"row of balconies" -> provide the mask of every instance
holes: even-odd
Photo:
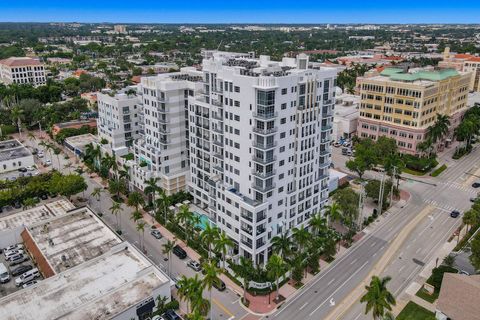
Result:
[[[261,143],[257,141],[253,141],[252,143],[253,147],[254,147],[258,149],[266,150],[271,149],[277,146],[277,142],[276,141],[268,143]]]
[[[254,118],[257,118],[262,120],[266,120],[276,118],[278,115],[278,113],[276,112],[260,113],[254,112],[253,115]]]
[[[272,134],[276,132],[278,128],[277,127],[269,128],[261,128],[253,127],[253,131],[256,133],[263,135],[267,135]]]

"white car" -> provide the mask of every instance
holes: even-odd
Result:
[[[20,254],[22,254],[25,252],[21,249],[13,249],[15,250],[5,251],[4,253],[6,261],[7,260],[8,260],[13,256]]]
[[[43,166],[48,166],[52,165],[52,161],[50,159],[46,159],[43,164],[45,165]]]
[[[35,167],[33,166],[28,166],[25,168],[29,171],[34,171],[35,169]]]
[[[39,282],[37,280],[33,280],[31,281],[30,281],[22,285],[23,290],[24,289],[34,285]]]
[[[23,244],[20,243],[18,244],[11,245],[5,248],[4,247],[4,251],[9,251],[18,249],[22,249],[24,248]]]

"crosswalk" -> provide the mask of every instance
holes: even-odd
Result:
[[[458,210],[459,209],[455,207],[448,204],[439,202],[435,200],[430,199],[426,199],[425,202],[439,209],[450,212],[454,210]]]
[[[475,195],[480,192],[480,188],[479,190],[477,190],[473,188],[469,185],[465,185],[461,183],[457,182],[440,182],[439,184],[446,186],[447,188],[451,188],[455,189],[460,190],[469,194],[474,195]]]

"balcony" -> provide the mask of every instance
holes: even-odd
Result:
[[[320,151],[319,155],[322,156],[327,156],[331,154],[331,151],[327,149],[323,150],[320,150]]]
[[[222,147],[225,145],[220,141],[216,139],[215,140],[214,138],[212,143],[217,146]]]
[[[266,243],[264,239],[260,239],[256,241],[256,248],[259,248],[265,245]]]
[[[245,245],[249,248],[251,249],[252,247],[252,243],[253,242],[249,241],[243,239],[242,238],[241,243]]]
[[[274,133],[278,130],[277,129],[276,127],[263,129],[255,127],[254,126],[253,131],[256,133],[263,135],[269,135]]]
[[[217,133],[222,134],[223,134],[224,130],[223,132],[223,129],[216,127],[218,126],[213,126],[215,127],[212,127],[212,130]]]
[[[261,235],[266,232],[266,228],[263,226],[259,226],[261,227],[257,227],[256,234],[257,236]]]
[[[277,146],[277,142],[265,143],[261,143],[257,141],[253,141],[252,146],[258,149],[264,150],[268,150],[273,148]]]
[[[269,171],[267,172],[263,172],[252,170],[252,175],[253,175],[262,179],[265,179],[271,177],[275,175],[275,170]]]
[[[225,159],[224,158],[224,156],[218,153],[214,153],[213,156],[221,160]]]
[[[221,89],[217,87],[213,88],[212,87],[211,92],[213,92],[219,94],[223,94],[223,89]]]
[[[272,163],[276,161],[276,157],[275,156],[266,158],[262,158],[255,155],[253,155],[252,158],[253,161],[263,164],[268,164]]]
[[[241,226],[241,230],[245,232],[250,235],[254,234],[253,233],[253,228],[250,226],[243,224]]]
[[[277,112],[261,113],[254,112],[253,115],[253,117],[258,119],[265,120],[276,118],[278,115],[278,113]]]
[[[223,105],[220,101],[216,99],[212,99],[211,102],[211,104],[219,107],[223,107]]]
[[[223,118],[216,113],[212,113],[212,118],[219,121],[223,121]]]
[[[252,188],[260,192],[265,193],[275,188],[275,184],[273,183],[268,185],[262,186],[264,185],[259,185],[255,183],[253,183],[252,186]]]
[[[241,217],[246,220],[252,222],[253,222],[253,217],[250,215],[243,213],[241,213]]]
[[[170,133],[170,130],[162,128],[159,128],[159,132],[163,134],[167,134]]]
[[[328,162],[323,162],[319,164],[319,168],[328,168],[330,166],[330,162],[326,161]]]
[[[223,172],[224,170],[221,166],[217,165],[214,165],[213,168],[214,169],[220,172]]]
[[[159,123],[164,124],[168,124],[169,123],[168,119],[164,118],[166,119],[160,118],[158,120]]]
[[[323,125],[322,124],[321,129],[322,132],[331,130],[332,128],[332,126],[330,125]]]

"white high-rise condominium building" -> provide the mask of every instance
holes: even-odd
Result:
[[[169,195],[185,189],[189,180],[188,115],[188,98],[203,87],[203,73],[192,68],[184,68],[179,72],[142,78],[139,88],[139,96],[143,105],[141,117],[141,126],[140,130],[141,136],[134,144],[133,149],[135,160],[132,166],[132,183],[138,189],[143,190],[146,181],[152,178],[158,178],[158,185]]]
[[[104,146],[109,153],[120,156],[124,155],[128,153],[128,149],[139,136],[141,106],[140,99],[136,94],[135,89],[132,87],[126,91],[118,93],[99,93],[97,97],[99,117],[97,123],[99,139],[108,141]]]
[[[334,90],[336,71],[332,69],[320,69],[309,63],[307,56],[301,55],[296,58],[284,58],[281,62],[271,61],[267,55],[255,60],[251,54],[242,54],[213,51],[205,51],[203,63],[203,89],[189,99],[190,179],[189,188],[196,204],[206,210],[210,219],[236,243],[231,256],[241,255],[253,259],[255,263],[265,264],[270,251],[270,240],[275,236],[289,231],[295,227],[308,226],[310,217],[321,210],[328,197],[328,170],[330,163],[330,137],[335,95]]]
[[[44,65],[39,60],[28,57],[11,57],[6,59],[0,60],[0,82],[7,84],[30,84],[34,86],[45,85],[46,83],[46,79]]]

